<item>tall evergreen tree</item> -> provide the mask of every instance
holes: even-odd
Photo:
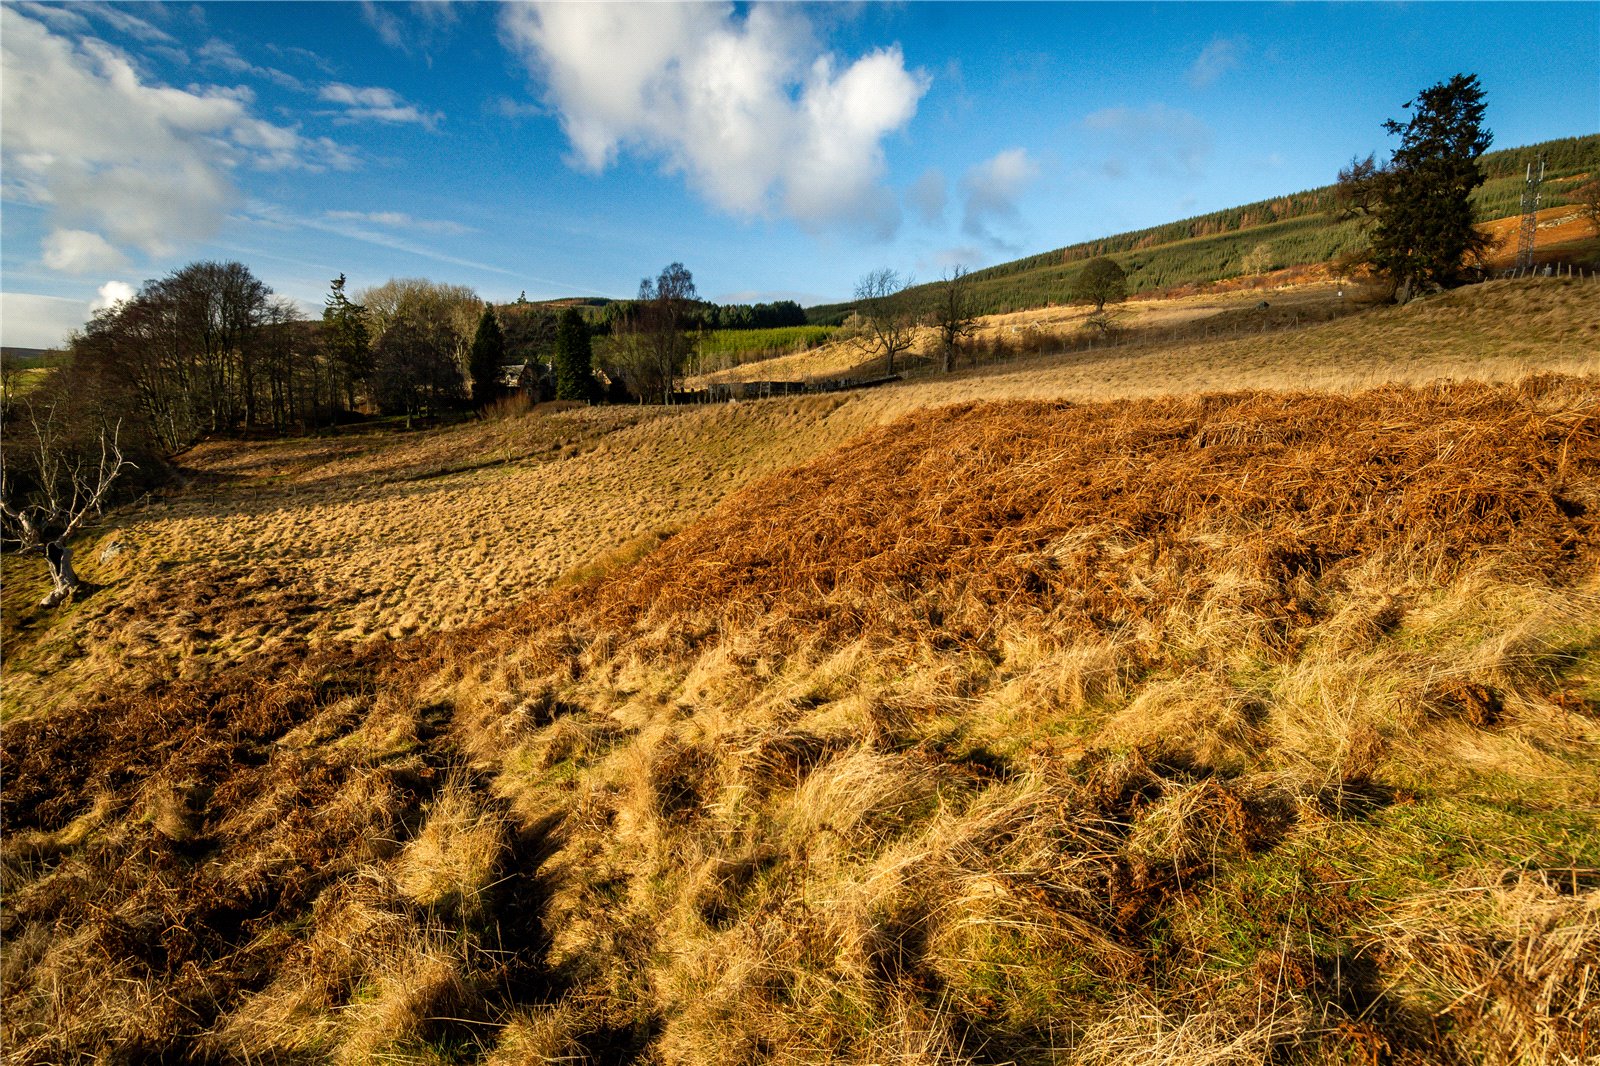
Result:
[[[347,408],[355,409],[357,387],[366,385],[372,378],[374,363],[365,307],[350,300],[345,293],[346,277],[342,273],[330,283],[331,289],[323,314],[323,343],[332,365],[336,368],[343,387]]]
[[[473,404],[482,407],[494,401],[501,393],[500,375],[505,356],[505,346],[503,334],[492,306],[486,305],[478,324],[470,351],[469,370],[472,380]]]
[[[1406,123],[1388,120],[1384,129],[1402,139],[1392,158],[1383,186],[1372,243],[1372,262],[1394,282],[1397,298],[1403,301],[1422,290],[1452,286],[1464,280],[1467,261],[1486,247],[1486,239],[1475,230],[1469,196],[1485,179],[1477,161],[1492,142],[1492,134],[1481,127],[1485,109],[1484,94],[1475,75],[1459,74],[1422,91],[1406,108],[1414,111]]]
[[[558,324],[554,362],[558,400],[590,400],[597,391],[593,371],[589,330],[578,311],[569,307],[562,315]]]

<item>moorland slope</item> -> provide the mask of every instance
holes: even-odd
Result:
[[[1247,388],[1349,391],[1386,383],[1465,379],[1505,382],[1539,371],[1600,374],[1600,320],[1593,283],[1543,279],[1486,284],[1393,308],[1260,333],[1253,302],[1188,301],[1140,310],[1123,347],[1055,349],[1055,325],[997,319],[986,330],[1015,344],[1001,360],[876,390],[712,406],[582,408],[406,434],[380,432],[281,442],[210,442],[179,458],[188,485],[113,515],[79,544],[80,571],[100,590],[59,612],[32,609],[43,592],[43,565],[37,557],[5,557],[5,714],[57,704],[64,692],[116,678],[192,677],[250,655],[302,654],[335,644],[398,638],[465,625],[582,569],[639,555],[763,475],[814,456],[911,411],[955,402],[1016,399],[1089,401]],[[1168,330],[1173,320],[1196,317],[1189,332]]]
[[[1600,585],[1600,388],[1592,378],[1542,375],[1511,382],[1169,396],[1117,401],[967,401],[892,414],[893,393],[874,397],[876,429],[746,486],[638,561],[548,591],[447,634],[264,656],[201,677],[112,684],[4,727],[5,1046],[15,1060],[633,1062],[1576,1062],[1593,1053],[1600,1003]],[[1005,390],[1061,389],[1023,374]],[[1126,391],[1160,391],[1130,371]]]

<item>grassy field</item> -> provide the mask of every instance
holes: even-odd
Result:
[[[37,575],[7,558],[0,1035],[17,1062],[181,1055],[210,1061],[1076,1063],[1584,1062],[1600,1024],[1600,320],[1591,286],[1512,281],[1284,331],[1191,337],[1182,308],[1132,346],[1039,355],[861,393],[699,408],[575,408],[435,431],[262,444],[209,444],[182,457],[188,487],[112,517],[83,541],[84,573],[102,587],[54,617],[19,608]]]
[[[974,400],[1145,397],[1241,387],[1348,391],[1389,381],[1420,382],[1448,378],[1506,380],[1540,370],[1593,374],[1600,319],[1591,309],[1592,288],[1564,281],[1495,283],[1421,302],[1283,332],[1243,333],[1221,340],[1182,335],[1186,324],[1213,322],[1255,298],[1199,297],[1138,311],[1149,324],[1144,343],[1050,354],[1046,337],[1077,327],[1048,321],[1052,311],[995,320],[987,332],[1016,346],[1005,361],[865,392],[704,407],[586,407],[409,434],[387,433],[284,442],[204,444],[181,458],[190,486],[118,514],[82,540],[80,570],[104,589],[52,616],[27,607],[44,576],[39,559],[6,557],[5,641],[8,712],[50,702],[61,687],[136,669],[149,676],[192,675],[244,655],[454,628],[514,602],[607,554],[640,550],[702,515],[752,480],[836,446],[857,433],[925,406]]]
[[[830,326],[790,326],[766,329],[712,331],[700,336],[692,372],[704,373],[719,369],[725,369],[817,347],[825,342],[834,331]]]

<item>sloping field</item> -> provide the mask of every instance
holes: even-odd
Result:
[[[1540,210],[1537,214],[1535,245],[1536,262],[1547,262],[1556,254],[1565,262],[1585,253],[1594,255],[1593,239],[1600,236],[1579,208],[1570,204]],[[1516,264],[1522,217],[1514,216],[1481,225],[1479,229],[1487,234],[1494,243],[1488,263],[1495,269],[1508,269]]]
[[[1593,1058],[1600,1010],[1600,384],[1545,375],[1506,385],[1460,384],[1336,394],[1246,392],[1113,403],[975,402],[915,411],[744,489],[640,561],[450,633],[107,692],[4,727],[4,1044],[16,1062],[110,1057],[207,1061],[1077,1063],[1579,1062]]]
[[[984,313],[1003,313],[1044,306],[1063,297],[1082,262],[1098,256],[1111,256],[1125,269],[1132,292],[1171,291],[1248,275],[1247,263],[1261,255],[1278,268],[1312,267],[1356,250],[1365,243],[1362,220],[1341,217],[1332,185],[1102,238],[975,270],[970,276],[972,299]],[[1487,181],[1471,194],[1474,217],[1481,224],[1502,224],[1519,214],[1526,165],[1546,159],[1545,203],[1562,203],[1593,170],[1600,151],[1600,133],[1486,153],[1478,162]],[[842,321],[854,302],[807,307],[808,319],[817,323]],[[912,288],[911,298],[933,302],[933,283]]]
[[[1024,379],[1056,388],[1075,397],[1155,394],[1245,384],[1269,387],[1344,388],[1435,377],[1493,377],[1545,367],[1587,372],[1598,368],[1600,313],[1592,308],[1600,281],[1553,279],[1543,288],[1516,282],[1494,282],[1441,295],[1403,307],[1379,307],[1355,315],[1339,296],[1337,283],[1296,281],[1276,290],[1216,292],[1159,300],[1132,300],[1114,311],[1121,335],[1111,341],[1097,335],[1094,348],[1084,351],[1084,308],[1050,307],[980,318],[971,357],[984,375],[1002,375],[987,394],[967,386],[960,397],[1013,395]],[[849,374],[868,376],[882,372],[884,363],[845,340],[810,351],[707,376],[706,381],[821,379]],[[931,329],[919,336],[923,353],[935,350]],[[1093,377],[1073,372],[1079,362],[1092,366]],[[1346,286],[1347,300],[1357,300],[1356,286]],[[1039,374],[1013,372],[1020,363]]]
[[[79,570],[105,587],[63,613],[41,614],[27,608],[43,594],[40,561],[6,558],[6,680],[8,713],[54,702],[65,688],[135,670],[151,677],[192,676],[240,656],[455,628],[510,604],[601,557],[637,554],[765,474],[819,454],[860,432],[930,405],[1000,399],[1091,400],[1237,388],[1345,390],[1444,379],[1508,380],[1541,371],[1600,373],[1600,287],[1562,280],[1493,283],[1299,330],[1037,355],[865,392],[697,408],[594,407],[414,434],[370,434],[329,440],[207,444],[182,457],[192,486],[116,516],[82,545]]]
[[[1340,287],[1325,270],[1304,268],[1241,281],[1237,287],[1183,296],[1129,300],[1110,310],[1124,346],[1191,344],[1247,332],[1281,331],[1286,325],[1313,324],[1369,309],[1357,303],[1355,286],[1349,286],[1348,301],[1339,295]],[[988,365],[1022,356],[1074,352],[1088,345],[1108,343],[1103,333],[1087,331],[1091,308],[1071,306],[1045,306],[978,318],[958,363]],[[882,375],[883,358],[871,356],[858,339],[833,340],[816,348],[718,370],[688,379],[690,389],[713,383],[779,380],[819,380]],[[921,327],[911,354],[928,361],[937,357],[939,340],[933,327]],[[1256,307],[1265,298],[1271,306],[1265,313]],[[916,366],[917,373],[930,373],[928,366]],[[911,361],[903,358],[896,368],[904,368]]]

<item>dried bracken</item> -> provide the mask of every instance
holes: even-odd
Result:
[[[1600,384],[1539,376],[1510,385],[1395,386],[1351,395],[1253,392],[1103,404],[968,404],[914,413],[750,487],[633,564],[549,592],[468,629],[412,641],[256,661],[244,671],[119,687],[4,726],[4,1039],[17,1062],[165,1056],[239,1060],[746,1063],[1585,1061],[1594,1049],[1600,642]]]

